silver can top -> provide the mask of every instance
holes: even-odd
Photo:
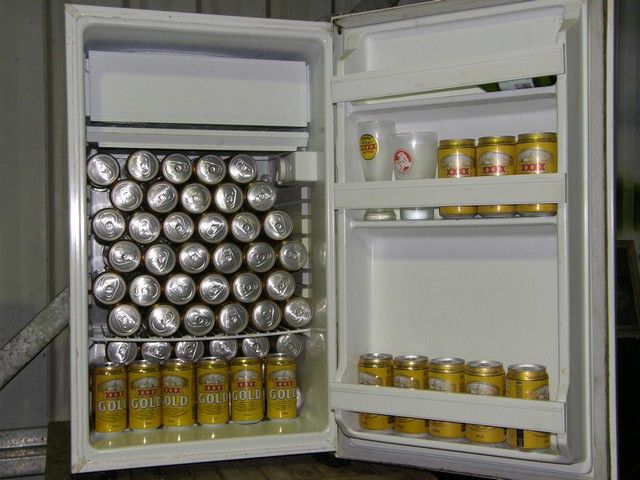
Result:
[[[296,407],[297,411],[300,411],[304,404],[304,396],[300,387],[298,385],[296,388]]]
[[[263,220],[263,229],[265,233],[270,239],[278,241],[283,240],[290,236],[293,231],[293,221],[288,213],[280,210],[275,210],[268,213]]]
[[[279,306],[275,302],[268,300],[262,300],[255,304],[251,312],[251,323],[258,331],[265,332],[270,331],[276,328],[281,323],[281,311]]]
[[[182,212],[173,212],[166,217],[162,226],[163,233],[168,240],[175,243],[181,243],[187,241],[193,235],[195,227],[194,223],[190,216]]]
[[[119,274],[112,272],[106,272],[99,275],[93,282],[92,291],[94,296],[97,301],[105,305],[114,305],[120,302],[124,297],[126,293],[126,285],[124,279]]]
[[[289,240],[283,242],[280,247],[278,253],[278,259],[281,266],[289,271],[297,271],[303,268],[307,262],[308,256],[307,249],[301,241],[297,240]]]
[[[165,304],[155,304],[150,310],[148,316],[148,326],[150,331],[155,335],[162,337],[167,337],[173,335],[178,329],[180,325],[180,315],[176,308],[171,305]]]
[[[181,268],[186,272],[192,274],[202,273],[209,265],[210,261],[210,255],[206,248],[201,244],[193,242],[189,242],[184,244],[180,249],[178,255],[178,261]]]
[[[292,356],[296,358],[300,357],[304,350],[304,337],[302,334],[294,333],[290,333],[279,336],[276,341],[276,351],[279,353],[287,354]]]
[[[252,270],[259,273],[264,273],[270,270],[275,265],[276,257],[274,249],[268,243],[262,242],[255,242],[248,246],[245,252],[245,261],[248,267]]]
[[[138,352],[138,347],[136,343],[132,342],[127,342],[117,341],[115,342],[108,342],[106,349],[106,355],[109,361],[120,364],[127,365],[136,359]]]
[[[302,328],[308,325],[312,321],[313,311],[311,305],[305,298],[294,298],[287,302],[284,308],[284,322],[289,326],[293,328]]]
[[[268,338],[264,337],[249,337],[243,339],[242,342],[241,347],[243,355],[247,357],[259,358],[263,358],[267,356],[269,352],[270,348],[269,342]]]
[[[156,182],[150,186],[146,193],[146,199],[147,203],[152,210],[159,213],[167,213],[175,209],[178,203],[178,192],[174,186],[167,182]]]
[[[289,272],[282,270],[277,270],[269,274],[265,283],[265,291],[270,298],[276,301],[284,301],[290,298],[295,293],[296,283],[294,277]]]
[[[143,306],[144,307],[152,305],[159,300],[161,293],[161,287],[158,281],[151,275],[144,274],[138,276],[131,281],[129,288],[129,296],[132,302],[139,306]]]
[[[122,336],[130,336],[136,333],[140,329],[142,322],[142,317],[140,311],[134,306],[130,304],[122,304],[112,308],[108,315],[108,324],[109,328],[115,335]]]
[[[224,302],[229,295],[230,291],[229,283],[225,277],[219,274],[208,274],[200,282],[198,289],[201,299],[205,302],[212,305],[218,305]]]
[[[243,184],[252,182],[257,177],[257,166],[255,160],[250,156],[246,154],[237,154],[229,160],[228,169],[229,177],[238,183]]]
[[[225,334],[234,335],[240,333],[248,326],[248,312],[243,305],[236,303],[228,303],[222,307],[218,315],[220,328]]]
[[[157,240],[161,232],[161,225],[159,219],[153,214],[146,212],[135,212],[129,221],[128,230],[130,236],[135,241],[142,244],[149,244]]]
[[[136,210],[142,203],[144,197],[142,189],[138,184],[130,180],[120,180],[111,188],[110,199],[113,206],[122,211],[130,212]]]
[[[263,181],[256,181],[249,185],[246,190],[246,200],[248,205],[254,210],[261,212],[265,212],[271,209],[275,204],[277,196],[277,191],[275,186],[271,183]]]
[[[262,287],[260,278],[253,273],[245,272],[237,275],[232,282],[232,290],[234,295],[237,300],[243,303],[250,303],[256,301],[260,296],[262,292]]]
[[[224,358],[228,361],[235,357],[238,352],[238,343],[237,339],[233,338],[226,338],[224,339],[217,339],[209,341],[209,351],[211,356],[215,357]]]
[[[244,197],[242,190],[236,184],[230,183],[222,183],[216,189],[213,198],[214,203],[219,211],[227,214],[234,213],[240,209],[243,205]]]
[[[161,168],[163,177],[170,182],[176,184],[182,184],[189,180],[193,171],[193,166],[189,157],[181,153],[173,153],[166,156],[162,161]]]
[[[199,183],[191,183],[184,187],[181,193],[180,199],[183,209],[188,212],[194,214],[204,213],[209,207],[211,203],[211,193],[207,187]]]
[[[190,334],[194,336],[203,336],[209,333],[213,329],[215,321],[214,313],[211,308],[201,304],[196,304],[189,307],[184,314],[182,320],[184,329]]]
[[[126,221],[122,213],[115,209],[108,208],[99,211],[94,216],[92,220],[92,229],[95,236],[99,239],[105,241],[115,241],[121,237],[126,230]]]
[[[174,274],[168,278],[165,284],[165,295],[168,301],[177,305],[184,305],[190,302],[194,298],[196,291],[196,285],[193,279],[189,276],[185,274]]]
[[[91,156],[87,163],[87,175],[91,184],[97,187],[107,187],[113,184],[119,176],[120,172],[119,164],[115,158],[108,154],[101,153]]]
[[[242,253],[239,247],[233,243],[225,242],[216,247],[213,253],[213,267],[219,272],[225,274],[230,274],[235,272],[242,266]]]
[[[146,251],[144,257],[144,264],[146,269],[152,274],[160,276],[165,275],[171,272],[175,266],[176,262],[176,256],[172,248],[165,244],[160,243],[150,246]]]
[[[207,154],[202,156],[197,160],[195,169],[198,179],[202,182],[208,185],[214,185],[220,183],[224,178],[227,172],[226,166],[222,158],[214,154]]]
[[[134,271],[140,265],[142,258],[141,252],[138,246],[134,243],[130,241],[119,241],[108,248],[107,261],[110,267],[115,271],[122,273],[126,273]]]
[[[155,341],[153,342],[146,342],[142,343],[141,348],[141,355],[143,359],[156,363],[160,363],[170,358],[172,351],[171,345],[169,342],[161,341]]]
[[[231,221],[230,227],[232,235],[238,242],[248,243],[253,241],[260,235],[261,223],[257,216],[250,212],[240,212],[235,215]]]
[[[229,231],[229,226],[225,217],[219,213],[213,212],[209,212],[202,215],[199,220],[197,228],[199,235],[203,241],[213,244],[214,243],[219,243],[225,239]]]
[[[204,343],[200,341],[180,341],[176,342],[174,351],[176,358],[190,361],[195,362],[199,360],[203,357],[204,353]]]
[[[142,182],[146,182],[152,180],[158,176],[159,168],[159,162],[156,156],[151,152],[144,150],[140,150],[131,154],[128,158],[126,164],[129,175],[136,180]]]

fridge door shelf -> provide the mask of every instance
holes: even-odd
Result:
[[[455,179],[429,179],[400,181],[354,182],[334,185],[334,207],[338,209],[395,208],[417,206],[421,207],[451,205],[483,205],[533,203],[565,203],[565,174],[558,174],[528,175],[517,175],[494,177],[474,177]]]
[[[332,409],[339,411],[352,411],[418,418],[427,418],[450,421],[543,431],[562,434],[566,432],[565,421],[565,406],[564,402],[526,400],[510,398],[424,390],[417,390],[333,382],[330,386],[330,400]]]

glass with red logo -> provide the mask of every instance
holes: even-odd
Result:
[[[408,132],[396,134],[392,136],[394,176],[396,180],[412,180],[428,178],[435,178],[437,163],[437,152],[438,144],[436,132]],[[433,218],[433,208],[401,208],[400,212],[402,220],[421,220]]]

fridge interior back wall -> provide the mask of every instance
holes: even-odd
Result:
[[[473,10],[461,2],[440,2],[336,19],[332,36],[329,24],[279,21],[72,6],[67,9],[72,254],[73,462],[76,471],[337,449],[337,455],[516,478],[574,478],[592,475],[605,453],[593,450],[591,318],[589,262],[594,211],[589,206],[590,148],[586,106],[589,2],[544,0],[509,4],[493,1]],[[291,424],[230,425],[215,431],[196,427],[177,434],[161,429],[141,446],[135,432],[104,439],[89,432],[88,359],[92,338],[88,331],[87,210],[86,155],[100,148],[122,153],[139,148],[192,152],[248,152],[306,205],[297,220],[311,250],[305,288],[315,304],[314,321],[306,334],[312,346],[301,363],[300,379],[306,399],[300,418]],[[395,120],[397,131],[436,131],[440,139],[558,131],[558,173],[545,175],[391,182],[364,182],[357,149],[357,123],[377,119]],[[372,351],[501,360],[504,364],[529,362],[545,364],[550,376],[550,402],[543,402],[358,386],[356,371],[358,355]],[[361,431],[355,412],[386,413],[545,431],[553,433],[552,448],[544,453]],[[534,203],[558,203],[558,214],[554,217],[377,222],[362,222],[364,208]],[[545,75],[557,76],[555,86],[489,94],[477,87],[482,84]]]

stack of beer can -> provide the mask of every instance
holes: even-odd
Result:
[[[303,353],[304,336],[295,332],[311,322],[312,310],[309,300],[296,295],[298,288],[294,273],[306,266],[308,254],[305,245],[293,236],[294,223],[287,212],[276,208],[277,189],[271,181],[258,178],[258,165],[251,155],[238,154],[225,160],[216,154],[204,154],[194,159],[182,153],[170,153],[161,158],[151,151],[139,150],[118,161],[123,155],[100,152],[90,156],[87,163],[87,175],[92,194],[107,199],[91,216],[92,239],[103,257],[104,268],[92,270],[92,295],[96,306],[104,308],[109,340],[106,345],[106,358],[115,365],[141,365],[139,358],[152,364],[185,361],[193,365],[204,358],[206,349],[212,357],[234,362],[237,357],[257,358],[258,364],[272,352],[296,359]]]
[[[509,366],[506,376],[502,362],[494,360],[481,360],[467,361],[453,357],[429,359],[420,355],[409,355],[394,357],[386,353],[369,353],[360,356],[358,364],[358,380],[360,384],[450,392],[538,400],[549,400],[548,377],[545,366],[537,364],[514,364]],[[550,433],[511,428],[507,429],[498,426],[467,424],[430,418],[427,411],[424,418],[395,417],[373,413],[359,413],[359,425],[362,429],[382,432],[393,431],[401,435],[425,435],[444,440],[466,440],[473,443],[500,444],[506,440],[510,447],[529,450],[547,450],[550,445]]]

